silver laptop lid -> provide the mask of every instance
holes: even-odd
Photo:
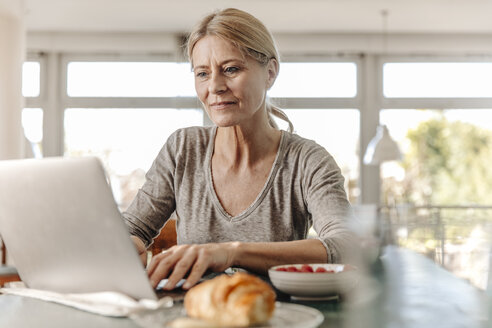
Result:
[[[93,157],[74,159],[58,158],[0,161],[0,233],[7,247],[21,278],[29,287],[67,293],[82,293],[104,291],[118,291],[137,299],[145,298],[156,299],[155,295],[115,202],[100,161]]]

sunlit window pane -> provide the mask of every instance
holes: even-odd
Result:
[[[279,75],[274,85],[269,92],[269,96],[274,97],[355,97],[357,93],[357,67],[355,63],[345,62],[333,62],[331,63],[281,63],[280,68]]]
[[[144,175],[171,133],[177,129],[188,126],[201,126],[203,119],[203,112],[198,109],[179,110],[175,109],[95,109],[71,108],[65,110],[65,156],[97,156],[102,160],[110,176],[116,200],[123,210],[127,207],[144,181]]]
[[[24,97],[38,97],[40,94],[40,62],[33,62],[24,62],[22,70],[22,93]]]
[[[408,137],[408,133],[418,128],[423,123],[430,120],[445,120],[449,122],[460,122],[471,125],[479,129],[483,129],[492,132],[492,109],[462,109],[442,110],[390,109],[380,111],[380,123],[386,125],[390,132],[391,137],[398,143],[403,153],[406,153],[410,150],[411,142]]]
[[[351,202],[356,203],[360,193],[358,184],[359,174],[359,153],[358,149],[359,135],[359,111],[355,109],[345,109],[341,110],[329,109],[284,109],[284,111],[294,125],[295,133],[305,138],[313,140],[325,148],[334,158],[340,167],[345,178],[345,187]],[[276,121],[282,129],[286,129],[286,125],[283,121],[276,119]]]
[[[387,192],[400,203],[411,203],[419,205],[461,205],[478,204],[487,205],[492,204],[492,194],[484,191],[490,189],[492,182],[492,175],[488,176],[490,161],[492,161],[492,109],[465,109],[441,110],[389,109],[380,111],[380,122],[388,127],[391,136],[399,145],[404,157],[403,162],[383,163],[381,173],[383,180],[383,192]],[[384,200],[389,195],[383,195]]]
[[[193,75],[191,71],[190,63],[159,62],[69,62],[67,70],[67,94],[71,97],[160,97],[195,96]]]
[[[42,157],[42,151],[43,129],[43,110],[40,108],[24,108],[22,112],[22,124],[25,136],[27,140],[29,148],[27,151],[27,155],[37,158]]]
[[[24,131],[26,137],[29,141],[37,143],[42,141],[43,135],[43,110],[40,108],[24,108],[22,112],[22,124]]]
[[[400,163],[383,163],[381,168],[383,201],[392,208],[390,216],[395,239],[398,244],[425,254],[458,276],[468,280],[476,286],[483,289],[487,286],[489,255],[491,237],[489,228],[492,224],[492,210],[486,207],[492,204],[491,188],[492,184],[492,174],[489,168],[492,160],[492,109],[434,110],[420,110],[412,109],[398,110],[381,110],[380,122],[388,126],[391,135],[399,144],[405,156]],[[398,208],[393,207],[394,203],[399,204]],[[413,205],[420,206],[417,210]]]
[[[462,97],[492,97],[492,63],[385,63],[383,69],[383,88],[385,97]]]

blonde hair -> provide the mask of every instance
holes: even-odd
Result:
[[[250,56],[263,66],[267,65],[271,59],[275,59],[279,64],[279,55],[273,37],[263,23],[249,13],[233,8],[229,8],[212,13],[205,17],[191,32],[188,37],[186,46],[188,58],[192,64],[192,54],[196,43],[204,37],[210,35],[216,36],[229,41],[239,49],[244,56]],[[269,122],[273,127],[278,128],[278,127],[272,116],[273,115],[287,122],[289,126],[288,131],[293,132],[293,125],[285,113],[280,109],[267,100],[266,107],[268,112]]]

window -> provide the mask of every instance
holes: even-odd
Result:
[[[191,96],[195,95],[193,75],[189,63],[161,62],[69,62],[67,70],[67,94],[71,97],[168,97]]]
[[[287,62],[281,64],[278,78],[268,94],[272,97],[309,97],[355,97],[357,93],[357,67],[355,63],[345,62],[321,63],[323,62],[311,63],[291,63]]]
[[[22,93],[24,97],[38,97],[40,94],[40,63],[33,61],[28,61],[23,63],[22,74]]]
[[[380,114],[380,122],[388,126],[391,136],[398,142],[405,157],[402,163],[391,163],[382,167],[383,185],[386,189],[393,188],[393,194],[399,197],[398,202],[409,203],[420,205],[453,205],[492,204],[492,197],[487,191],[492,183],[492,174],[488,177],[488,168],[492,155],[491,149],[492,143],[492,109],[468,109],[456,110],[383,110]]]
[[[423,98],[436,97],[492,97],[492,63],[469,62],[465,63],[426,62],[428,63],[387,63],[383,65],[384,96],[392,98],[394,97],[413,98],[419,97]]]
[[[41,65],[39,61],[27,61],[23,63],[22,72],[22,95],[27,98],[25,102],[31,102],[31,108],[24,108],[22,111],[22,125],[25,136],[27,140],[27,146],[25,150],[25,156],[38,158],[42,157],[43,124],[43,109],[34,107],[41,105],[39,102],[41,86]]]
[[[65,130],[65,156],[96,156],[100,158],[110,176],[116,201],[122,209],[126,209],[143,183],[146,172],[171,133],[177,129],[185,126],[202,125],[202,111],[197,109],[151,109],[139,108],[135,109],[107,108],[90,109],[86,108],[70,108],[65,110],[64,126]]]
[[[143,181],[145,173],[170,133],[181,127],[193,125],[203,125],[203,112],[197,109],[187,109],[189,104],[184,98],[196,98],[193,75],[189,63],[145,61],[78,60],[67,57],[67,75],[64,126],[64,154],[71,156],[95,155],[101,158],[110,174],[116,199],[122,209],[126,208]],[[288,110],[288,115],[292,116],[298,132],[304,137],[314,139],[327,148],[340,164],[351,199],[356,200],[358,196],[358,161],[357,146],[359,126],[358,110],[294,110]],[[326,98],[354,98],[357,93],[357,65],[353,62],[298,62],[292,63],[282,63],[280,75],[269,94],[273,97]],[[120,108],[121,99],[132,97],[132,104],[139,108]],[[161,103],[162,107],[148,108],[148,104],[155,105]],[[81,106],[87,98],[89,106]],[[336,142],[343,135],[344,143]],[[314,128],[310,126],[313,121],[318,123]],[[154,98],[151,103],[145,98]]]
[[[43,110],[40,108],[24,108],[22,112],[22,124],[25,136],[31,148],[27,150],[29,157],[41,158],[42,156],[43,125]]]
[[[383,189],[383,200],[392,199],[400,206],[399,215],[393,218],[393,227],[399,244],[423,253],[432,258],[458,276],[465,278],[478,287],[483,289],[486,285],[490,240],[487,226],[490,226],[492,210],[486,206],[492,204],[492,197],[489,192],[492,185],[492,174],[489,169],[492,158],[492,109],[414,110],[416,109],[398,110],[381,110],[380,119],[381,123],[387,125],[392,136],[400,145],[405,157],[401,163],[382,163]],[[413,206],[401,206],[409,203]]]

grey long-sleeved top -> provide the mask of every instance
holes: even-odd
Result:
[[[216,127],[193,127],[178,130],[169,137],[146,176],[146,181],[129,207],[123,215],[131,234],[140,237],[148,247],[175,210],[177,218],[177,244],[198,244],[212,242],[240,241],[247,242],[269,242],[299,240],[307,238],[309,228],[313,225],[328,254],[328,262],[339,263],[343,261],[342,255],[352,242],[347,222],[351,210],[343,185],[344,179],[335,161],[327,151],[313,141],[302,138],[297,135],[282,131],[280,144],[277,155],[266,183],[254,202],[239,215],[232,217],[224,210],[214,190],[211,172],[211,160],[213,152]]]

